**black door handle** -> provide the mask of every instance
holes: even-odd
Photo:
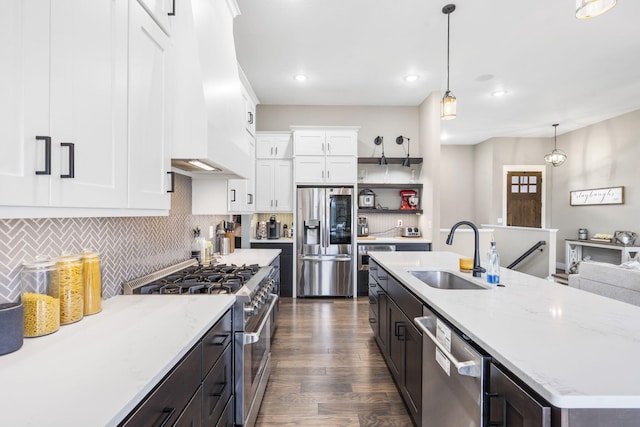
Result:
[[[35,173],[37,175],[51,175],[51,136],[36,136],[36,141],[42,140],[45,141],[45,166],[44,170],[36,170]]]
[[[62,142],[60,147],[68,147],[68,160],[69,158],[68,174],[61,174],[59,178],[74,178],[75,172],[74,173],[75,167],[75,149],[74,143],[66,142]]]

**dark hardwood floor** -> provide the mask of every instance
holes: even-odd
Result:
[[[411,420],[376,344],[368,320],[368,298],[362,297],[357,299],[300,299],[282,298],[280,306],[280,315],[272,349],[272,372],[257,420],[257,427],[293,426],[344,427],[367,426],[412,426]]]

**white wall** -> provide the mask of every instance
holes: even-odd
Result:
[[[475,221],[475,204],[476,194],[474,186],[474,173],[475,169],[474,146],[470,145],[460,146],[442,145],[440,155],[440,182],[441,186],[440,197],[440,220],[442,228],[449,228],[459,221],[464,220]]]
[[[558,230],[558,247],[564,248],[564,238],[577,238],[578,229],[584,227],[588,229],[590,235],[601,233],[613,234],[616,230],[629,230],[640,234],[640,110],[639,110],[565,134],[558,137],[558,147],[567,153],[567,161],[561,166],[553,169],[553,189],[551,193],[551,225]],[[625,186],[624,205],[577,206],[569,206],[569,191],[606,187],[611,186]],[[558,261],[564,262],[564,250],[558,250]]]
[[[257,131],[287,131],[291,125],[328,126],[360,126],[358,137],[358,157],[374,157],[374,147],[376,157],[381,155],[381,147],[374,145],[373,140],[379,135],[384,137],[385,157],[406,157],[406,142],[402,145],[397,145],[395,141],[396,137],[401,135],[411,138],[410,149],[410,154],[415,157],[421,156],[419,136],[419,120],[418,107],[386,107],[364,106],[297,106],[257,105],[256,126]]]

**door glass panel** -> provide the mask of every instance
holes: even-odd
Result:
[[[329,217],[330,234],[329,245],[352,244],[351,229],[352,220],[351,216],[352,206],[351,208],[352,199],[352,195],[331,195],[329,205]]]

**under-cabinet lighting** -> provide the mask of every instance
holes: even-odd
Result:
[[[208,171],[215,171],[219,169],[217,169],[209,165],[197,160],[189,160],[188,163],[201,169]]]

